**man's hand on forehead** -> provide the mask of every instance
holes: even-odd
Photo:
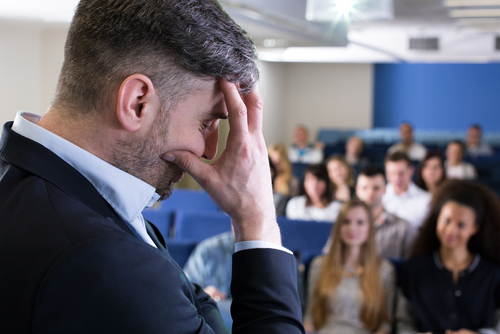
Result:
[[[241,96],[236,85],[222,78],[219,83],[224,98],[230,129],[225,152],[213,163],[208,165],[201,161],[192,153],[185,151],[168,152],[176,158],[172,161],[186,171],[203,187],[218,206],[232,217],[236,241],[263,240],[281,244],[279,229],[277,224],[272,192],[270,171],[266,147],[262,132],[263,105],[261,97],[255,89],[245,96]]]

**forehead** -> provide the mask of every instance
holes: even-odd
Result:
[[[379,174],[372,176],[368,177],[368,176],[361,174],[360,174],[357,181],[358,185],[364,185],[362,186],[373,185],[383,185],[385,184],[385,180],[383,176]]]
[[[441,208],[440,216],[451,218],[457,220],[471,221],[475,221],[475,210],[470,207],[453,201],[449,201],[443,205],[442,210]]]
[[[358,205],[349,209],[346,215],[346,218],[349,219],[368,219],[368,214],[365,209],[361,206]]]
[[[404,170],[409,168],[409,166],[408,162],[404,160],[399,160],[401,161],[387,161],[386,164],[386,168],[388,171],[391,170]]]
[[[218,118],[227,118],[227,112],[223,98],[223,94],[219,86],[218,81],[211,79],[199,79],[197,78],[192,81],[184,98],[174,110],[181,112],[183,116],[212,116]]]

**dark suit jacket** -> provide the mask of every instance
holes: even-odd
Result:
[[[43,146],[10,130],[11,122],[4,126],[0,146],[0,311],[0,333],[227,333],[215,304],[200,288],[190,283],[184,274],[155,236],[150,233],[159,250],[138,239],[89,182],[76,170]],[[237,252],[233,259],[233,333],[304,333],[300,321],[300,306],[296,290],[294,257],[284,252],[267,249],[256,249]]]

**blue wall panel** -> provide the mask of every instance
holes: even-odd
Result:
[[[485,131],[500,131],[500,64],[376,64],[375,68],[374,99],[374,127],[396,127],[403,121],[410,121],[416,128],[423,129],[450,130],[465,130],[471,123],[480,123]]]

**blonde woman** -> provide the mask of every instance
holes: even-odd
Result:
[[[313,260],[309,273],[309,284],[307,310],[304,323],[307,332],[346,334],[363,334],[367,333],[388,334],[391,330],[391,317],[395,287],[395,272],[391,263],[380,258],[376,249],[374,225],[369,208],[361,200],[354,199],[343,204],[332,232],[332,242],[327,254],[318,257]]]
[[[297,178],[293,175],[292,170],[292,166],[289,160],[286,145],[278,143],[277,144],[273,144],[268,147],[268,154],[274,166],[276,171],[276,175],[274,181],[273,187],[274,191],[279,193],[287,197],[292,197],[298,195],[299,191],[299,182]]]

